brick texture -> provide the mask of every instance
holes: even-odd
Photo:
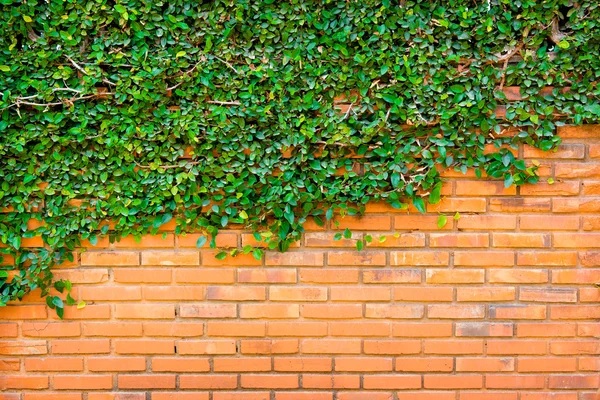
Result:
[[[544,153],[528,147],[518,153],[530,162],[537,159],[555,182],[505,189],[502,182],[482,180],[445,170],[444,200],[424,215],[370,203],[366,217],[339,217],[325,228],[313,227],[286,254],[267,252],[261,261],[249,255],[218,260],[214,248],[194,248],[198,235],[149,236],[138,242],[127,240],[85,249],[71,265],[61,267],[57,274],[74,282],[75,295],[89,304],[83,309],[67,308],[63,322],[35,295],[0,309],[0,400],[165,400],[169,399],[222,400],[361,400],[597,400],[600,383],[600,290],[593,285],[600,282],[600,185],[597,163],[600,152],[600,126],[558,128],[565,140],[556,153]],[[243,246],[253,240],[248,231],[233,230],[222,233],[216,242],[225,247]],[[376,239],[360,253],[355,250],[356,240],[368,234]],[[353,238],[334,242],[333,236],[348,226]],[[440,212],[448,214],[448,225],[438,228],[437,219]],[[457,210],[462,218],[452,219]],[[387,235],[383,243],[376,238]]]

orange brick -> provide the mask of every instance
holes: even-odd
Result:
[[[383,266],[386,262],[386,255],[382,252],[374,252],[364,251],[358,252],[354,250],[346,252],[340,251],[333,251],[328,253],[328,261],[329,265],[334,266],[338,265],[341,266],[368,265]]]
[[[501,196],[516,195],[516,187],[512,186],[508,188],[504,188],[504,182],[500,181],[484,181],[481,180],[477,181],[456,181],[456,195],[461,196]]]
[[[307,301],[327,301],[327,288],[307,287],[276,287],[274,286],[269,288],[269,299],[272,301],[298,301],[302,302]]]
[[[517,265],[522,266],[575,266],[577,263],[577,252],[551,252],[537,251],[535,252],[521,252],[517,253]]]
[[[48,389],[48,376],[39,376],[31,375],[27,376],[19,375],[5,375],[0,377],[0,390],[21,389]]]
[[[517,400],[518,396],[518,393],[500,392],[484,392],[480,393],[472,392],[460,392],[460,400]]]
[[[142,265],[152,265],[156,266],[161,265],[171,265],[182,266],[199,265],[199,252],[191,251],[144,251],[142,254]]]
[[[600,376],[596,374],[592,375],[566,375],[550,376],[549,379],[548,387],[552,389],[592,389],[597,390],[600,386]]]
[[[143,235],[138,240],[133,236],[129,236],[118,239],[121,239],[113,244],[117,248],[133,248],[137,249],[146,248],[170,248],[174,247],[174,234],[167,234],[165,235]]]
[[[549,216],[546,215],[542,216],[520,216],[520,229],[523,230],[549,231],[556,230],[578,230],[580,225],[579,220],[579,216]]]
[[[38,358],[28,357],[24,359],[25,370],[28,372],[31,371],[40,372],[40,371],[44,372],[77,371],[83,371],[84,365],[82,357],[54,357]]]
[[[335,229],[340,229],[342,230],[347,228],[351,230],[369,231],[373,230],[380,231],[387,231],[391,230],[391,220],[389,216],[375,215],[367,215],[365,216],[353,216],[335,217],[332,223]]]
[[[531,284],[538,283],[544,283],[548,282],[548,272],[545,270],[521,269],[490,269],[487,271],[488,275],[488,282],[493,283],[527,283]]]
[[[490,211],[495,212],[519,213],[522,212],[547,212],[551,211],[551,202],[549,198],[528,198],[511,197],[507,198],[494,198],[490,199]]]
[[[550,151],[544,151],[531,146],[524,146],[523,150],[523,154],[525,158],[541,158],[564,159],[583,159],[585,152],[585,144],[570,144],[564,143],[559,145],[554,149]],[[558,129],[562,129],[562,127]]]
[[[424,388],[429,389],[478,389],[483,387],[483,377],[479,375],[434,375],[426,375],[424,378]]]
[[[302,353],[307,354],[361,354],[361,339],[323,339],[309,340],[311,339],[302,341]]]
[[[317,374],[319,375],[302,374],[302,380],[303,388],[312,389],[358,389],[360,386],[360,376],[356,375],[347,375],[341,374],[329,375]]]
[[[215,375],[188,375],[184,374],[179,376],[179,385],[180,389],[233,389],[237,388],[237,375],[225,375],[221,374]],[[177,397],[172,400],[179,400],[179,397]],[[213,398],[218,394],[216,392],[213,396]],[[177,392],[178,396],[183,393]],[[196,398],[192,398],[191,400],[196,400]]]
[[[489,315],[491,319],[507,319],[511,320],[520,319],[546,319],[546,306],[509,305],[491,305],[489,308]]]
[[[600,359],[597,357],[580,357],[578,360],[578,369],[581,371],[600,371]],[[561,357],[559,360],[562,359]]]
[[[176,375],[161,375],[157,374],[147,375],[124,375],[120,374],[118,377],[118,389],[174,389],[176,386]]]
[[[235,318],[237,314],[237,304],[181,304],[179,309],[181,318]]]
[[[582,227],[584,231],[595,231],[600,230],[600,217],[592,216],[583,216],[582,219]]]
[[[401,323],[396,323],[392,324],[392,336],[397,337],[450,337],[452,334],[452,323],[427,323],[423,322],[410,324],[403,322]]]
[[[426,282],[432,284],[449,284],[472,283],[484,283],[484,270],[480,269],[428,269],[426,273]]]
[[[456,372],[509,372],[515,370],[515,363],[513,358],[476,357],[456,357]]]
[[[546,354],[547,350],[547,342],[540,340],[487,340],[487,354],[494,355],[531,355]]]
[[[391,297],[390,289],[386,287],[331,287],[330,292],[332,302],[333,301],[353,301],[357,302],[380,301],[389,301]]]
[[[515,287],[494,287],[472,288],[465,288],[459,287],[457,290],[457,301],[462,302],[488,302],[507,301],[511,301],[515,299]]]
[[[464,213],[468,212],[477,213],[486,211],[486,198],[450,198],[446,197],[436,204],[427,204],[427,212],[447,212],[451,213],[458,212]]]
[[[518,360],[518,372],[574,372],[577,367],[577,358],[569,358],[563,357],[559,358],[545,357],[540,357],[530,358],[520,357]]]
[[[582,183],[583,191],[582,195],[585,196],[596,196],[600,195],[600,181],[585,181]]]
[[[453,369],[453,358],[447,357],[400,357],[396,359],[395,370],[399,372],[451,372]]]
[[[600,211],[600,200],[593,198],[554,198],[552,205],[552,211],[556,213],[566,213],[570,212],[589,213],[591,212],[596,213]]]
[[[495,247],[506,247],[533,248],[550,247],[551,243],[550,235],[546,234],[528,233],[494,233],[492,237],[492,245]]]
[[[88,370],[94,372],[123,372],[146,371],[146,360],[142,357],[105,357],[93,358],[91,357],[87,359]]]
[[[392,319],[419,319],[423,317],[424,313],[424,307],[421,305],[398,305],[376,304],[367,304],[365,307],[365,318]]]
[[[336,396],[336,400],[363,400],[364,398],[362,393],[358,392],[338,392]],[[393,400],[393,396],[392,393],[384,392],[380,392],[368,391],[368,400]]]
[[[544,376],[540,375],[486,375],[486,387],[493,389],[540,389],[544,387]]]
[[[559,284],[592,284],[600,282],[600,269],[587,269],[583,270],[579,269],[573,270],[556,270],[552,271],[552,282]]]
[[[600,319],[600,307],[593,305],[578,305],[560,306],[551,306],[550,313],[550,319]]]
[[[140,287],[128,286],[120,286],[116,287],[106,286],[95,286],[91,287],[80,287],[79,292],[82,299],[86,301],[130,301],[141,300],[142,296],[142,290]]]
[[[346,372],[392,372],[392,358],[368,357],[337,357],[335,360],[335,371]]]
[[[523,185],[520,189],[520,194],[523,196],[573,196],[579,194],[580,188],[579,182],[573,181],[567,181],[563,182],[557,182],[550,184],[549,183],[541,182],[534,184],[529,184]]]
[[[409,215],[404,215],[400,216],[394,216],[394,225],[396,230],[452,230],[452,223],[450,222],[446,224],[443,228],[438,228],[438,216]]]
[[[194,392],[190,393],[174,392],[157,392],[152,394],[152,400],[209,400],[209,393],[205,392]],[[139,400],[145,400],[144,398]]]
[[[89,390],[108,389],[112,389],[113,385],[113,377],[110,375],[86,375],[82,376],[64,375],[55,375],[53,378],[53,385],[54,389],[63,390]]]
[[[591,302],[596,303],[600,302],[600,292],[597,288],[593,287],[589,288],[580,288],[579,291],[580,302],[584,303],[585,302]]]
[[[204,287],[179,285],[175,287],[169,286],[147,286],[143,288],[143,295],[145,300],[152,301],[179,301],[204,300],[204,293],[205,295]]]
[[[259,319],[275,319],[298,318],[300,317],[299,305],[295,304],[242,304],[240,307],[240,318]],[[270,299],[275,300],[271,294]]]
[[[4,357],[0,359],[0,370],[3,374],[7,371],[19,371],[21,367],[21,360],[18,358],[8,358]],[[0,399],[2,399],[1,396]]]
[[[600,168],[594,163],[565,163],[557,163],[555,166],[555,176],[558,178],[596,178],[600,177]]]
[[[378,269],[364,270],[362,271],[363,283],[421,283],[421,271],[413,269],[396,269]]]
[[[586,251],[584,252],[580,252],[579,255],[580,261],[582,266],[589,267],[594,267],[600,265],[600,252],[596,251]]]
[[[42,341],[38,340],[34,341],[29,340],[27,341],[0,341],[0,355],[42,355],[47,353],[46,341]]]
[[[354,322],[331,322],[329,328],[329,332],[331,336],[371,337],[384,336],[390,336],[390,324],[386,322],[362,322],[358,324]]]
[[[243,374],[241,377],[241,387],[245,389],[294,389],[299,387],[299,379],[298,375],[261,375]]]
[[[218,358],[214,359],[214,372],[262,372],[271,371],[271,359],[267,357],[254,357],[252,358]]]
[[[261,322],[217,322],[209,321],[207,324],[207,336],[224,337],[261,337],[265,336],[266,328],[266,324]]]
[[[155,269],[145,269],[113,269],[114,281],[118,283],[170,283],[172,278],[172,270],[163,268]]]
[[[424,354],[431,354],[446,355],[453,354],[457,355],[478,354],[483,354],[484,347],[482,340],[424,340]]]
[[[458,337],[509,337],[513,336],[513,325],[509,323],[456,323],[455,334]]]
[[[189,358],[174,357],[170,358],[152,358],[152,372],[206,372],[210,371],[209,358]]]
[[[209,286],[207,289],[206,298],[207,300],[230,301],[241,301],[264,300],[266,299],[266,291],[264,287],[238,286]]]
[[[355,269],[347,269],[337,268],[335,269],[300,269],[299,271],[300,281],[304,283],[359,283],[359,271]]]
[[[392,355],[415,354],[419,354],[421,351],[421,344],[419,340],[404,340],[400,341],[396,340],[364,340],[364,353],[371,355]]]
[[[144,336],[157,337],[190,337],[201,336],[204,331],[204,323],[182,322],[177,322],[176,324],[159,322],[147,322],[143,324]]]
[[[121,251],[117,252],[85,252],[81,254],[81,266],[135,266],[140,264],[140,255],[136,252],[128,252]]]
[[[235,272],[233,269],[213,268],[205,268],[201,269],[175,269],[175,283],[181,283],[224,284],[233,283],[235,280]]]
[[[517,219],[515,216],[507,215],[466,215],[459,218],[457,226],[459,230],[512,230],[516,228],[517,223]]]
[[[173,305],[149,304],[117,304],[115,307],[115,318],[120,319],[173,319],[175,316],[175,310]]]
[[[220,251],[214,251],[203,251],[201,254],[201,265],[210,266],[259,266],[262,264],[262,260],[258,260],[251,254],[239,254],[234,257],[229,255],[220,261],[216,256]]]
[[[333,394],[329,393],[319,392],[307,392],[277,392],[275,395],[275,400],[333,400]]]
[[[447,302],[452,301],[453,295],[453,289],[450,287],[433,287],[429,286],[425,287],[408,287],[394,286],[394,300],[398,301],[413,302],[411,301],[420,302]]]
[[[290,266],[323,266],[324,253],[315,251],[306,251],[298,252],[290,251],[283,253],[268,252],[265,257],[265,265],[270,266],[277,266],[281,265]]]
[[[24,322],[21,326],[23,336],[32,337],[77,337],[81,335],[81,328],[79,323],[71,323],[67,322],[59,323],[37,322]]]
[[[54,340],[51,344],[51,350],[52,354],[108,354],[110,351],[110,340],[106,339],[90,340],[92,339],[86,339],[84,340]]]
[[[96,323],[88,322],[84,322],[83,327],[84,336],[101,337],[125,337],[142,336],[143,332],[142,323],[124,323],[102,322]]]
[[[175,354],[175,342],[172,340],[144,339],[126,340],[118,339],[114,341],[115,347],[115,352],[118,354]]]
[[[179,341],[177,344],[177,353],[183,355],[215,355],[236,354],[236,344],[234,340],[212,340],[196,341]]]
[[[12,306],[8,306],[0,307],[0,320],[22,320],[39,319],[43,319],[47,318],[47,311],[46,306],[39,305],[31,306]]]
[[[304,318],[321,319],[353,319],[362,317],[362,305],[356,304],[341,304],[337,305],[331,304],[306,304],[302,306],[302,315]]]
[[[443,392],[439,391],[431,392],[424,391],[414,392],[406,391],[408,392],[397,392],[398,400],[456,400],[456,394],[453,392]]]
[[[26,400],[82,400],[82,394],[66,393],[61,393],[57,394],[51,393],[25,393],[23,399]],[[10,399],[4,399],[0,394],[0,399],[5,400],[12,400]],[[18,397],[15,397],[14,400],[18,400]]]
[[[588,124],[579,126],[567,125],[557,127],[557,131],[559,136],[563,139],[568,138],[597,138],[599,133],[599,129],[600,125]]]
[[[600,353],[600,343],[597,341],[555,341],[550,344],[550,353],[556,355],[586,355],[590,354],[599,355]]]
[[[234,233],[222,232],[217,235],[215,241],[216,247],[221,248],[226,248],[237,247],[238,243],[237,238],[238,235]],[[200,236],[207,236],[200,234],[188,233],[184,235],[177,236],[177,240],[179,247],[186,248],[197,248],[197,243]],[[201,248],[209,248],[210,244],[210,237],[207,238],[209,239]]]
[[[247,393],[241,392],[217,392],[213,394],[213,400],[270,400],[270,392],[245,392]]]
[[[432,233],[430,236],[430,246],[433,247],[473,248],[482,247],[489,247],[489,234],[485,233]]]
[[[519,301],[530,302],[538,302],[547,303],[560,302],[575,303],[577,300],[577,289],[559,288],[520,288]]]
[[[280,357],[281,358],[274,358],[274,370],[284,372],[332,372],[332,359],[327,357],[288,357],[284,358]]]
[[[339,240],[335,240],[336,234],[335,232],[309,232],[304,235],[305,242],[305,246],[309,248],[314,247],[348,248],[355,248],[357,240],[362,238],[363,234],[352,232],[350,238],[348,239],[343,238]]]
[[[519,323],[517,326],[517,337],[565,337],[576,336],[577,328],[576,324],[566,323]]]
[[[296,339],[279,339],[275,340],[241,340],[241,354],[289,354],[298,353],[299,349],[299,341]]]
[[[421,233],[395,233],[394,235],[384,234],[376,234],[372,235],[372,241],[368,246],[372,248],[392,248],[425,247],[425,234]]]
[[[297,322],[293,323],[283,322],[268,322],[267,331],[268,336],[281,336],[304,337],[322,337],[327,335],[327,323],[321,322]]]
[[[297,279],[296,269],[239,269],[237,272],[237,281],[240,283],[296,283]]]
[[[396,390],[417,389],[421,388],[421,375],[366,375],[363,379],[363,388],[368,390],[375,389]]]
[[[86,305],[84,309],[79,309],[75,306],[65,306],[64,311],[64,320],[71,320],[69,319],[82,320],[109,319],[111,314],[111,307],[108,305]],[[52,319],[59,319],[57,315],[51,314]]]
[[[449,254],[446,252],[416,252],[410,251],[404,252],[390,252],[390,264],[396,266],[447,266],[449,262]]]

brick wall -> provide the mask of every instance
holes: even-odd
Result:
[[[195,248],[197,235],[144,238],[140,244],[129,238],[111,246],[105,241],[77,257],[77,264],[64,266],[56,274],[75,283],[75,296],[88,302],[84,310],[68,309],[62,322],[33,294],[22,303],[0,309],[0,400],[205,400],[305,400],[410,399],[425,400],[599,400],[600,374],[600,291],[593,284],[600,281],[600,139],[600,126],[561,129],[564,144],[554,153],[543,153],[527,148],[519,150],[524,158],[539,160],[543,177],[553,176],[556,183],[505,189],[502,182],[483,181],[451,172],[446,173],[445,200],[426,215],[396,211],[383,204],[370,205],[368,215],[362,219],[347,217],[325,230],[311,225],[302,242],[285,254],[268,253],[261,262],[248,255],[218,261],[213,250]],[[230,231],[219,236],[220,246],[240,246],[252,241],[248,232]],[[354,251],[354,240],[368,233],[375,239],[366,251]],[[334,234],[349,226],[355,238],[334,242]],[[438,230],[437,213],[448,213],[448,225]],[[381,244],[376,238],[384,233],[389,238]],[[462,215],[457,222],[451,218],[457,210]]]

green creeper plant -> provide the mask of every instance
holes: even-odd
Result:
[[[559,143],[555,126],[600,120],[598,77],[600,73],[600,10],[596,1],[548,0],[361,1],[243,0],[186,1],[108,0],[0,0],[0,250],[7,265],[0,273],[0,306],[39,288],[45,296],[53,286],[58,292],[47,297],[49,305],[62,315],[65,302],[72,305],[68,282],[53,281],[51,267],[66,261],[85,239],[94,244],[104,234],[112,240],[158,232],[160,227],[175,218],[176,232],[205,231],[197,246],[215,246],[215,234],[232,225],[247,227],[271,249],[285,251],[301,234],[308,218],[321,224],[335,215],[360,214],[369,201],[386,201],[399,209],[411,202],[421,212],[441,198],[440,170],[448,168],[503,179],[507,186],[537,182],[536,167],[516,158],[509,150],[525,143],[549,151]],[[23,239],[42,238],[44,247],[22,247]],[[507,98],[504,88],[520,86],[520,96]],[[248,247],[241,250],[262,258],[262,250]],[[342,97],[348,107],[339,110]],[[361,248],[373,238],[363,238]]]

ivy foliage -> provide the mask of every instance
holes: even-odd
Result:
[[[69,291],[68,282],[53,282],[51,267],[68,259],[84,239],[94,243],[104,234],[114,241],[131,234],[138,238],[175,218],[178,232],[205,231],[198,244],[215,246],[214,237],[219,230],[240,223],[271,249],[285,250],[298,239],[308,218],[322,224],[336,213],[360,214],[369,201],[384,200],[401,209],[411,202],[422,212],[426,202],[440,201],[440,169],[451,168],[504,179],[506,186],[537,181],[536,168],[514,157],[508,149],[525,143],[548,151],[557,145],[556,124],[592,122],[600,120],[598,77],[600,73],[600,9],[594,0],[455,0],[451,1],[231,0],[192,1],[184,0],[0,0],[0,250],[12,266],[0,272],[0,305],[21,298],[32,289]],[[501,88],[521,86],[521,98],[510,102]],[[46,299],[62,315],[63,300],[54,293]],[[45,247],[23,247],[25,239],[41,237]],[[242,249],[261,258],[261,249]],[[348,105],[340,111],[339,98]]]

